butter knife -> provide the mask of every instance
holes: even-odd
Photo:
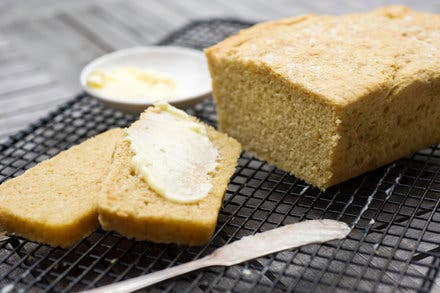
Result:
[[[351,230],[345,223],[333,220],[323,219],[325,220],[310,220],[284,226],[250,236],[246,236],[239,240],[217,249],[209,255],[196,260],[145,275],[137,277],[101,287],[82,292],[95,293],[101,293],[108,292],[119,293],[136,291],[159,282],[199,269],[211,266],[231,266],[269,254],[299,247],[305,245],[316,243],[321,243],[337,239],[342,239],[346,237]]]

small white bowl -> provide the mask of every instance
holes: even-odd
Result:
[[[177,107],[184,109],[200,101],[208,96],[211,92],[211,82],[206,60],[204,54],[198,50],[180,47],[164,46],[151,46],[149,47],[139,47],[121,50],[103,56],[96,59],[85,66],[80,75],[80,82],[83,89],[90,95],[95,97],[102,102],[110,106],[123,111],[134,113],[140,113],[146,108],[151,105],[151,99],[138,99],[119,97],[112,97],[104,95],[87,86],[87,78],[90,72],[96,69],[104,70],[119,67],[134,67],[146,70],[150,70],[169,75],[175,80],[177,85],[175,97],[167,101],[169,103]]]

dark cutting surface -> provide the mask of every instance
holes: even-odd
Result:
[[[202,270],[158,284],[152,291],[190,292],[211,291],[255,292],[278,291],[314,292],[345,291],[375,292],[410,291],[428,292],[434,284],[440,264],[440,147],[434,146],[322,192],[274,167],[244,153],[228,188],[214,237],[208,245],[195,248],[181,247],[128,240],[115,233],[99,230],[67,250],[50,247],[15,237],[8,238],[0,243],[0,283],[4,290],[25,290],[67,292],[96,287],[161,269],[198,258],[227,243],[253,233],[308,219],[330,218],[344,221],[353,228],[347,239],[319,245],[313,245],[272,255],[229,268],[215,267]],[[41,161],[91,136],[113,127],[127,126],[135,117],[104,107],[91,97],[79,96],[25,130],[7,139],[0,147],[0,182],[17,175]],[[169,37],[162,43],[199,48],[203,48],[248,25],[238,21],[213,20],[192,23]],[[210,98],[187,111],[212,124],[216,123],[215,106]]]

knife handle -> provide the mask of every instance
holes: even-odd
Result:
[[[209,266],[215,265],[215,264],[211,255],[209,255],[202,258],[179,265],[145,275],[122,281],[112,284],[94,289],[83,291],[83,293],[105,293],[109,292],[116,293],[123,293],[136,291],[146,287],[171,278]]]

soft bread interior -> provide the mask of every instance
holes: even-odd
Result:
[[[0,186],[0,229],[36,241],[56,246],[67,247],[94,231],[99,226],[96,200],[101,187],[102,180],[108,172],[116,142],[122,140],[124,133],[122,129],[113,129],[101,134],[67,150],[33,167],[20,176],[9,180]]]

